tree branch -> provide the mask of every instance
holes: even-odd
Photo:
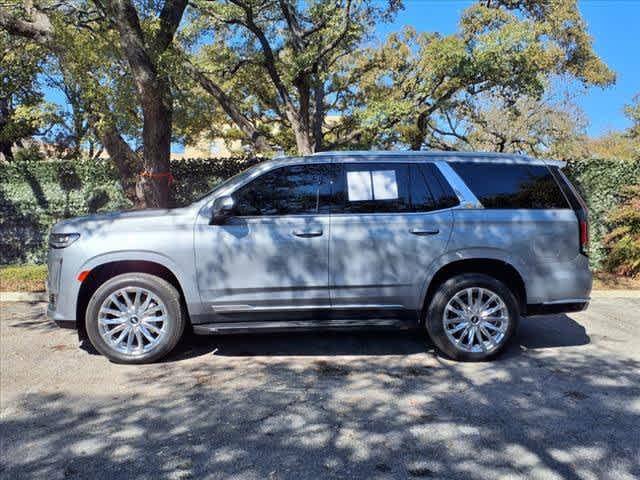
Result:
[[[36,9],[31,9],[30,13],[31,21],[25,21],[14,16],[4,8],[0,6],[0,26],[4,27],[10,34],[30,39],[42,45],[48,45],[52,42],[54,33],[52,25],[47,15]]]
[[[165,51],[172,42],[189,0],[166,0],[160,14],[160,29],[156,36],[155,43],[156,48],[161,52]]]
[[[207,92],[214,97],[220,106],[230,118],[238,127],[254,144],[259,151],[266,149],[266,142],[264,137],[242,112],[236,106],[233,101],[219,86],[200,71],[195,66],[189,62],[185,60],[184,65],[187,71],[198,84]]]

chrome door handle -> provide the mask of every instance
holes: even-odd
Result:
[[[439,229],[434,227],[435,228],[424,228],[426,229],[413,228],[409,230],[410,233],[416,235],[436,235],[439,233]]]
[[[296,236],[303,238],[309,238],[313,237],[322,236],[323,232],[323,230],[295,230],[291,233]]]

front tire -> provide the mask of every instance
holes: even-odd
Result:
[[[96,290],[89,302],[86,313],[86,328],[89,339],[97,351],[116,363],[133,364],[151,363],[165,357],[176,345],[184,332],[185,322],[178,291],[168,282],[158,277],[143,273],[126,273],[109,279]]]
[[[501,281],[484,274],[462,274],[451,278],[442,284],[436,292],[427,311],[425,322],[428,333],[438,349],[450,358],[462,361],[481,361],[493,358],[502,352],[516,331],[519,320],[519,311],[518,304],[512,292]]]

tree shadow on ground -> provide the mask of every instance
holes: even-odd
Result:
[[[399,331],[395,330],[371,332],[365,329],[354,332],[303,332],[207,336],[187,335],[174,352],[164,362],[175,362],[213,353],[219,356],[334,356],[339,355],[364,356],[406,355],[432,351],[434,347],[427,335],[420,330]],[[588,344],[590,340],[584,327],[566,315],[555,315],[522,319],[515,343],[525,349],[532,349],[583,345]],[[518,354],[520,348],[511,348],[506,355]]]
[[[355,349],[360,353],[343,355],[355,334],[291,335],[257,338],[244,355],[227,345],[196,358],[138,367],[125,367],[125,388],[112,388],[110,377],[104,376],[105,394],[87,398],[84,394],[31,393],[24,396],[15,410],[2,416],[2,476],[6,478],[284,478],[500,478],[505,476],[559,478],[637,478],[640,473],[638,462],[640,415],[636,404],[640,395],[640,362],[623,356],[600,355],[594,347],[537,350],[538,340],[548,326],[543,322],[526,321],[514,347],[496,362],[469,364],[451,362],[424,351],[412,353],[422,341],[407,335],[371,335]],[[335,349],[310,355],[289,343],[308,344],[316,337],[324,348],[337,343]],[[559,327],[575,334],[564,344],[584,345],[589,339],[577,325]],[[280,338],[273,350],[263,345],[274,339]],[[376,344],[387,342],[392,346],[385,350]],[[229,337],[220,340],[221,345],[235,340]]]

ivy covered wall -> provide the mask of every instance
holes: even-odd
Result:
[[[48,236],[51,226],[61,219],[101,212],[131,208],[131,204],[124,196],[112,164],[107,161],[34,161],[0,164],[0,264],[21,263],[42,263],[45,259]],[[601,245],[601,240],[606,231],[605,217],[618,201],[616,194],[622,186],[640,181],[640,162],[591,160],[570,163],[565,171],[584,196],[590,208],[591,230],[591,262],[596,269],[601,263],[606,253]],[[185,205],[198,198],[220,181],[260,161],[255,159],[191,159],[171,162],[175,181],[171,186],[172,205],[177,206]]]

